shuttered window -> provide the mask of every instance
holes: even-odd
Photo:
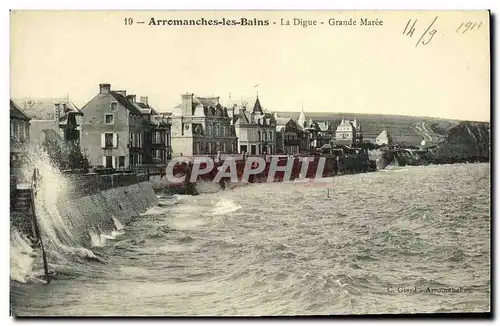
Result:
[[[118,134],[116,133],[102,133],[101,136],[101,148],[107,148],[105,149],[114,148],[118,148]]]

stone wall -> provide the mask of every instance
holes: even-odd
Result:
[[[115,229],[114,217],[123,225],[129,224],[133,218],[144,212],[151,207],[157,205],[158,201],[150,182],[143,182],[128,186],[109,189],[90,195],[70,200],[60,200],[56,206],[58,212],[61,218],[67,225],[71,235],[68,239],[59,239],[65,242],[71,241],[80,244],[84,244],[88,242],[89,238],[89,232],[93,230],[99,233],[109,233]]]

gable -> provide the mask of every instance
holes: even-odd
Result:
[[[11,120],[13,118],[22,120],[29,121],[30,119],[27,115],[23,113],[19,107],[11,100],[10,101],[10,116]]]

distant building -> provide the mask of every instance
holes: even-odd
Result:
[[[354,146],[359,143],[363,142],[363,135],[361,125],[357,122],[356,118],[351,121],[343,118],[341,122],[338,126],[335,132],[335,137],[334,141],[333,141],[335,145],[341,145]]]
[[[11,173],[13,173],[13,168],[18,168],[20,165],[20,163],[23,159],[24,153],[26,153],[25,145],[29,142],[30,136],[30,118],[10,99],[10,159]]]
[[[222,106],[219,102],[219,97],[204,97],[196,96],[192,93],[181,94],[181,104],[174,107],[171,115],[172,127],[172,146],[173,156],[213,155],[222,154],[230,154],[237,153],[237,138],[234,127],[231,123],[232,119],[228,114],[227,109]]]
[[[229,116],[232,117],[231,123],[234,127],[238,142],[237,149],[239,153],[245,153],[251,155],[274,154],[276,149],[275,141],[276,139],[276,122],[273,115],[269,112],[265,112],[261,105],[259,98],[257,97],[248,100],[232,101],[230,100],[226,106]]]
[[[317,141],[316,148],[321,148],[325,145],[330,145],[332,137],[334,136],[335,132],[335,130],[330,122],[331,121],[315,121],[314,123],[316,124],[317,128]]]
[[[127,95],[126,98],[141,112],[143,119],[144,144],[142,154],[142,164],[166,164],[171,158],[171,124],[170,115],[160,113],[151,106],[149,104],[148,96],[141,96],[139,101],[136,100],[136,95]]]
[[[307,119],[304,110],[302,109],[297,122],[299,126],[303,132],[303,138],[305,139],[305,143],[301,147],[301,152],[306,152],[315,151],[325,145],[330,144],[334,131],[328,121],[316,121],[311,118]]]
[[[68,99],[60,98],[25,98],[23,99],[13,99],[16,105],[31,119],[30,128],[30,133],[32,141],[36,143],[43,144],[48,136],[56,136],[68,143],[78,144],[80,139],[80,132],[83,113],[79,110],[77,106]]]
[[[136,101],[136,95],[127,95],[125,90],[112,91],[110,84],[99,84],[99,93],[82,108],[83,116],[81,147],[89,156],[89,163],[94,166],[103,166],[107,168],[127,168],[154,163],[154,157],[165,163],[169,156],[170,148],[169,138],[170,124],[167,117],[162,116],[150,106],[146,97],[142,97],[140,102]]]
[[[383,145],[392,146],[393,142],[392,138],[386,130],[384,130],[376,137],[375,142],[377,145],[381,146]]]
[[[301,152],[301,142],[303,138],[303,134],[302,130],[299,126],[293,119],[289,118],[280,118],[276,112],[274,115],[276,122],[276,154],[297,154]]]

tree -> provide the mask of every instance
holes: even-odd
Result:
[[[88,154],[83,154],[78,144],[66,142],[60,138],[53,135],[52,136],[46,135],[46,139],[44,143],[44,147],[53,163],[62,170],[74,170],[81,169],[87,171],[89,167]]]

